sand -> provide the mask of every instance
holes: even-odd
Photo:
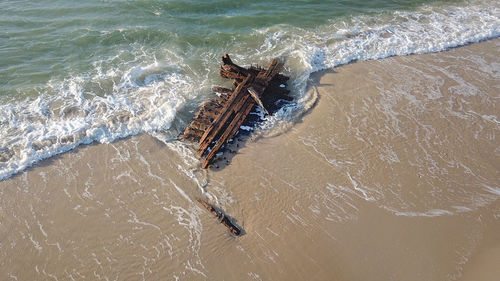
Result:
[[[189,147],[177,142],[162,143],[151,136],[143,135],[109,144],[90,145],[42,162],[25,172],[0,183],[0,279],[37,280],[367,280],[496,280],[499,275],[500,251],[500,146],[498,141],[500,128],[500,39],[495,39],[435,54],[415,55],[355,63],[313,74],[310,83],[310,101],[313,106],[287,130],[277,136],[253,135],[229,146],[236,155],[225,155],[208,170],[202,170]],[[194,200],[199,197],[209,200],[235,219],[245,232],[244,236],[234,237]]]

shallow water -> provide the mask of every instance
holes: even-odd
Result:
[[[109,280],[456,280],[477,280],[477,269],[494,281],[499,253],[500,209],[498,86],[500,68],[498,39],[421,57],[403,54],[434,52],[500,35],[500,6],[494,1],[375,1],[368,6],[352,1],[296,1],[286,6],[276,2],[204,1],[92,1],[87,3],[4,1],[0,5],[0,239],[0,279]],[[200,102],[210,95],[210,86],[228,83],[217,76],[219,57],[227,51],[238,64],[267,63],[272,57],[284,57],[295,102],[269,118],[248,139],[240,137],[228,147],[238,153],[224,153],[210,170],[202,170],[190,146],[175,140]],[[246,233],[235,238],[194,200],[199,196],[205,198],[232,216]]]
[[[442,53],[390,58],[350,64],[312,75],[310,85],[316,103],[290,130],[273,137],[260,137],[256,132],[246,140],[240,136],[228,147],[238,154],[224,153],[213,166],[232,160],[227,167],[203,170],[192,149],[177,141],[161,141],[146,134],[110,143],[84,146],[49,159],[0,183],[0,273],[4,279],[105,280],[282,280],[478,280],[496,280],[498,273],[500,217],[498,163],[498,107],[499,40],[495,39]],[[222,209],[244,229],[244,235],[236,238],[196,201],[201,196]]]
[[[239,64],[266,64],[273,56],[287,59],[286,72],[293,77],[289,87],[298,101],[269,119],[264,127],[278,131],[307,108],[311,101],[305,90],[306,82],[311,72],[358,60],[366,60],[398,55],[439,51],[451,47],[499,36],[499,8],[496,1],[480,0],[476,1],[372,1],[368,4],[354,1],[294,1],[285,5],[279,2],[211,1],[93,1],[82,3],[63,1],[3,1],[0,6],[0,179],[5,179],[41,160],[92,142],[109,142],[136,134],[158,132],[168,139],[175,136],[191,117],[194,108],[209,95],[211,85],[229,83],[218,77],[219,56],[228,51]]]

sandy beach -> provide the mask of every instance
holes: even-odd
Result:
[[[283,133],[269,136],[257,133],[228,145],[236,154],[225,155],[208,170],[203,170],[190,147],[176,141],[164,143],[146,134],[107,144],[88,145],[41,162],[26,171],[0,182],[0,279],[6,280],[415,280],[497,280],[500,273],[500,147],[500,38],[438,53],[398,57],[354,63],[312,74],[309,85],[311,108]],[[244,236],[234,237],[197,202],[195,198],[203,198],[221,208],[245,230]]]

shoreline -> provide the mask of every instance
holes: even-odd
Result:
[[[416,52],[403,55],[393,55],[386,57],[374,59],[362,60],[360,61],[356,59],[343,64],[339,64],[333,68],[312,72],[307,80],[309,80],[316,76],[328,73],[334,69],[361,62],[378,61],[396,57],[417,56],[434,54],[448,52],[452,50],[486,42],[491,41],[499,40],[500,36],[498,35],[484,39],[472,39],[464,43],[457,45],[453,45],[443,50],[435,52],[429,52],[422,53]],[[49,157],[45,156],[26,166],[23,163],[21,170],[11,171],[4,174],[0,175],[0,182],[8,179],[24,172],[37,166],[42,162],[61,155],[78,149],[83,146],[92,145],[98,145],[103,143],[93,139],[91,142],[84,141],[71,148],[65,147],[56,149],[59,151]],[[306,111],[293,118],[294,124],[298,119],[300,123],[302,115],[308,114],[316,102],[314,97],[310,99],[306,99]],[[11,156],[12,151],[7,149],[3,150],[0,150],[0,161],[8,160]],[[41,147],[47,143],[52,144],[54,137],[38,141],[33,145]],[[111,143],[134,137],[141,135],[148,135],[148,133],[140,133],[136,134],[132,134],[122,138],[119,137],[113,140]],[[61,142],[65,143],[72,138],[80,139],[83,135],[79,134],[78,136],[65,136],[61,138]],[[288,128],[278,132],[272,132],[268,134],[259,135],[258,137],[267,137],[286,132]],[[115,117],[113,121],[130,118],[130,116],[120,115]],[[306,84],[306,93],[311,92],[310,83]],[[170,125],[175,126],[175,118]],[[289,127],[293,127],[293,123],[286,126]]]
[[[441,52],[352,63],[311,75],[311,88],[319,94],[315,103],[292,128],[279,135],[248,140],[239,147],[224,169],[202,170],[193,154],[177,143],[164,144],[148,135],[136,136],[108,144],[91,144],[40,162],[28,170],[0,183],[1,245],[4,277],[16,276],[20,279],[87,277],[166,279],[215,280],[276,280],[478,280],[493,280],[500,255],[496,233],[500,232],[498,187],[500,183],[497,170],[499,149],[494,140],[500,135],[497,121],[500,38]],[[244,229],[246,235],[234,237],[195,201],[200,195],[220,207]]]
[[[244,185],[257,188],[262,185],[261,179],[248,180],[257,170],[259,174],[269,173],[273,179],[266,186],[281,186],[278,193],[266,192],[257,198],[275,197],[291,191],[298,198],[314,196],[322,186],[336,197],[348,202],[339,206],[322,205],[314,200],[295,206],[292,202],[278,208],[290,209],[295,216],[285,216],[282,221],[293,221],[294,233],[305,232],[314,235],[305,229],[294,224],[307,225],[296,210],[312,211],[309,217],[319,219],[315,214],[323,214],[334,209],[333,215],[325,223],[333,220],[344,227],[347,224],[362,230],[360,233],[383,233],[388,236],[377,236],[377,239],[358,237],[359,241],[348,238],[355,233],[330,229],[323,237],[326,241],[349,241],[347,245],[336,245],[345,251],[342,255],[353,259],[343,266],[347,268],[370,256],[372,262],[366,262],[366,270],[351,268],[345,278],[347,280],[453,280],[474,271],[474,263],[466,263],[464,267],[459,260],[484,255],[476,247],[484,229],[499,229],[498,217],[499,200],[497,195],[482,191],[476,194],[453,197],[453,193],[467,193],[467,189],[481,183],[459,170],[447,169],[452,175],[432,180],[434,169],[412,168],[412,164],[398,169],[399,164],[412,159],[410,147],[405,142],[412,138],[423,138],[415,147],[426,147],[422,156],[436,154],[435,159],[427,160],[430,168],[435,169],[442,177],[445,170],[438,170],[454,163],[451,159],[464,161],[476,152],[483,162],[473,170],[475,174],[480,168],[494,186],[499,186],[495,168],[498,163],[489,151],[495,151],[495,143],[489,142],[489,148],[476,147],[474,135],[464,135],[451,126],[463,127],[460,121],[441,118],[445,113],[435,104],[444,99],[448,89],[456,90],[460,98],[463,98],[462,89],[453,85],[460,76],[453,76],[443,71],[451,63],[457,63],[456,70],[465,79],[475,79],[459,63],[462,58],[468,63],[470,58],[477,59],[499,44],[500,39],[470,45],[440,53],[395,57],[378,61],[359,62],[314,74],[311,87],[319,91],[318,103],[290,131],[273,138],[261,138],[254,143],[250,143],[241,152],[245,157],[235,157],[231,166],[238,165],[229,171],[220,171],[219,181],[234,176],[237,170],[239,179],[231,180],[228,186],[238,186],[238,181],[251,181]],[[479,85],[476,95],[469,98],[476,103],[479,93],[490,93],[494,98],[496,87],[494,75],[488,82],[473,82]],[[378,121],[363,125],[371,119],[357,116],[349,118],[346,116],[350,112],[363,112],[370,107],[375,111],[380,108],[383,114],[371,117]],[[461,145],[449,136],[455,135],[473,146],[472,154],[462,158]],[[352,222],[369,216],[388,222],[383,228],[365,220],[364,224]],[[495,122],[482,120],[491,127],[483,127],[490,137],[499,136]],[[317,248],[315,251],[299,251],[325,255],[319,259],[324,261],[331,259],[341,263],[338,259]],[[408,242],[415,255],[423,259],[402,261],[412,255],[402,250]],[[389,189],[386,193],[385,186],[391,187],[392,180],[417,189],[404,191],[399,185]],[[366,162],[377,163],[377,168],[364,177],[359,175],[370,168],[364,167]],[[398,239],[399,247],[395,247],[389,230],[405,234]],[[412,93],[402,97],[390,92],[394,87]],[[404,75],[417,74],[419,81],[404,81]],[[486,225],[477,224],[475,216],[488,217]],[[232,190],[238,198],[247,198],[246,191]],[[383,102],[373,106],[381,92],[389,92],[382,100]],[[496,107],[493,103],[485,116],[494,116]],[[306,235],[291,245],[302,243],[313,238]],[[247,210],[256,202],[247,203],[245,200],[240,208]],[[389,136],[396,146],[391,149],[385,145]],[[360,241],[371,247],[364,250],[355,245]],[[356,129],[345,132],[357,122],[364,130]],[[390,67],[398,66],[389,73],[396,75],[394,79],[385,73]],[[434,76],[426,75],[427,63],[431,75],[440,76],[433,81],[429,79]],[[439,138],[433,137],[430,133],[449,141],[448,144],[439,143]],[[380,181],[380,188],[363,183]],[[431,123],[445,132],[429,130]],[[399,253],[393,256],[385,252],[377,252],[376,249]],[[478,202],[466,199],[468,196],[480,197]],[[324,273],[324,276],[337,276],[340,272]],[[415,264],[416,268],[402,267],[401,264]],[[268,202],[264,210],[277,208]],[[386,265],[398,265],[397,273]],[[370,84],[365,83],[369,76],[376,82]],[[393,112],[382,106],[388,104],[393,107]],[[374,127],[377,128],[368,134],[361,133]],[[397,224],[404,224],[407,229],[398,229]],[[498,260],[500,253],[489,253]],[[380,116],[392,122],[380,122]],[[413,161],[425,161],[425,158],[413,158]],[[252,219],[251,224],[259,224],[258,219]],[[395,116],[404,116],[405,119],[395,120]],[[264,236],[263,241],[272,238],[272,235]],[[465,221],[471,228],[461,227]],[[271,150],[275,159],[271,159],[268,154]],[[414,123],[416,128],[404,129]],[[323,229],[313,223],[313,229]],[[495,240],[489,231],[488,239]],[[487,57],[494,60],[494,53]],[[487,276],[494,281],[494,274]],[[270,217],[280,216],[273,212]],[[426,272],[415,271],[418,267]],[[323,241],[321,245],[333,244]],[[410,139],[411,130],[416,130]],[[266,229],[264,224],[257,229]],[[436,146],[440,150],[430,151]],[[379,134],[385,141],[378,140]],[[460,108],[452,105],[450,109]],[[409,87],[403,81],[412,85]]]

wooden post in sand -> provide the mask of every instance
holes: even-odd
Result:
[[[201,204],[211,213],[218,218],[220,222],[224,225],[235,235],[240,235],[241,231],[239,227],[234,224],[224,213],[216,208],[210,204],[198,198],[197,201]]]
[[[234,79],[233,85],[236,87],[232,89],[220,87],[214,87],[213,91],[220,93],[220,96],[212,98],[202,104],[196,113],[193,120],[179,137],[180,139],[194,141],[198,143],[198,158],[206,157],[202,164],[202,168],[207,168],[212,160],[223,145],[235,135],[240,127],[244,122],[252,109],[256,104],[262,107],[265,112],[269,114],[265,107],[264,97],[273,97],[275,101],[280,98],[288,100],[291,99],[286,95],[290,92],[282,86],[289,78],[278,73],[283,69],[283,63],[276,59],[273,60],[270,66],[266,69],[252,66],[249,68],[244,68],[233,63],[228,54],[225,54],[222,58],[222,65],[220,71],[221,76],[227,78]]]

